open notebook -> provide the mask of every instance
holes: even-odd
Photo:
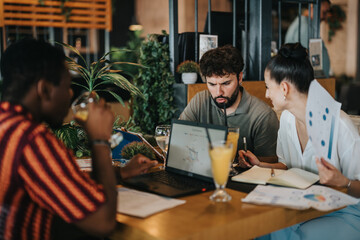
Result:
[[[319,180],[319,176],[313,173],[297,168],[293,168],[286,170],[274,169],[274,177],[271,176],[271,168],[262,168],[257,166],[253,166],[252,168],[240,174],[233,177],[232,178],[233,181],[256,184],[260,184],[264,185],[267,184],[271,184],[302,189],[305,189],[315,183]]]

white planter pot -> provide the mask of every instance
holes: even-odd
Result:
[[[191,73],[182,73],[182,81],[186,84],[192,84],[196,83],[197,79],[197,73],[193,72],[189,72]]]

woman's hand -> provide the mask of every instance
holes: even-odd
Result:
[[[322,158],[320,161],[317,157],[316,159],[316,163],[319,171],[320,183],[322,184],[331,186],[336,187],[347,187],[349,183],[350,180],[343,175],[340,171],[331,164]]]
[[[256,156],[250,151],[249,150],[246,152],[243,150],[239,150],[238,155],[239,153],[238,161],[239,159],[239,166],[243,168],[250,168],[255,165],[259,165],[260,163],[260,162]]]

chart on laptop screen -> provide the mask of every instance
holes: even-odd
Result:
[[[167,166],[179,169],[208,177],[212,177],[211,168],[211,164],[210,157],[208,151],[208,142],[205,127],[201,126],[196,126],[180,124],[174,123],[172,129],[169,149]],[[208,128],[209,134],[212,141],[220,140],[224,140],[226,133],[224,130],[220,130],[211,128]]]

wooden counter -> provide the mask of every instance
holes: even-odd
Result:
[[[121,214],[117,214],[118,228],[110,239],[125,239],[129,240],[134,239],[189,239],[193,240],[229,239],[248,239],[260,236],[294,224],[302,222],[329,213],[312,210],[314,209],[299,211],[279,207],[265,206],[259,206],[250,204],[242,203],[240,199],[246,196],[246,193],[233,190],[227,189],[228,193],[233,197],[231,203],[220,203],[214,204],[208,199],[212,191],[196,195],[180,198],[187,201],[185,204],[166,211],[161,212],[144,219],[132,217]]]

